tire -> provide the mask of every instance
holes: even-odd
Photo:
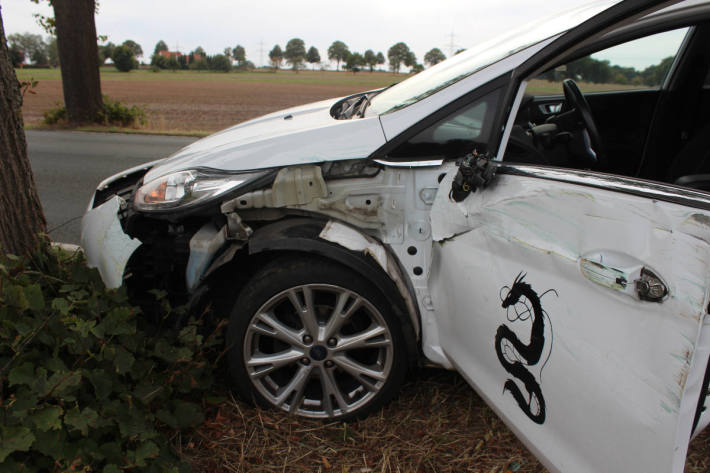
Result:
[[[276,260],[261,269],[244,288],[236,300],[230,319],[227,335],[229,366],[235,388],[240,395],[265,407],[277,408],[296,415],[327,420],[346,420],[362,417],[382,407],[398,392],[406,374],[407,356],[400,321],[391,311],[380,291],[358,274],[343,266],[325,259],[311,257]]]

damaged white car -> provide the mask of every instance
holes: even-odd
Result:
[[[177,301],[211,305],[216,316],[228,319],[229,362],[236,390],[260,403],[308,418],[346,419],[367,414],[393,398],[411,365],[429,363],[458,370],[552,472],[682,471],[689,440],[709,424],[710,344],[710,106],[710,2],[631,1],[597,2],[490,40],[391,87],[278,112],[233,127],[192,144],[164,160],[124,172],[101,183],[84,218],[82,240],[89,262],[98,268],[109,287],[125,284],[138,302],[150,288],[163,288]],[[608,77],[598,80],[592,67],[602,62]]]

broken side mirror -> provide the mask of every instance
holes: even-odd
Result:
[[[450,198],[457,202],[463,201],[470,193],[474,192],[478,189],[487,187],[493,179],[495,175],[496,166],[487,154],[480,154],[475,151],[457,160],[458,171],[452,183],[452,187],[450,193]]]

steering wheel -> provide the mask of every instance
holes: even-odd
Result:
[[[565,79],[562,84],[566,103],[577,112],[583,122],[589,141],[589,146],[587,146],[588,155],[595,165],[606,165],[606,157],[604,152],[600,134],[592,115],[590,106],[574,80],[570,79]]]

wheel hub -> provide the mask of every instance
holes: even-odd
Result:
[[[321,361],[325,359],[327,357],[328,351],[326,348],[320,345],[317,345],[310,349],[309,354],[311,358],[315,361]]]

